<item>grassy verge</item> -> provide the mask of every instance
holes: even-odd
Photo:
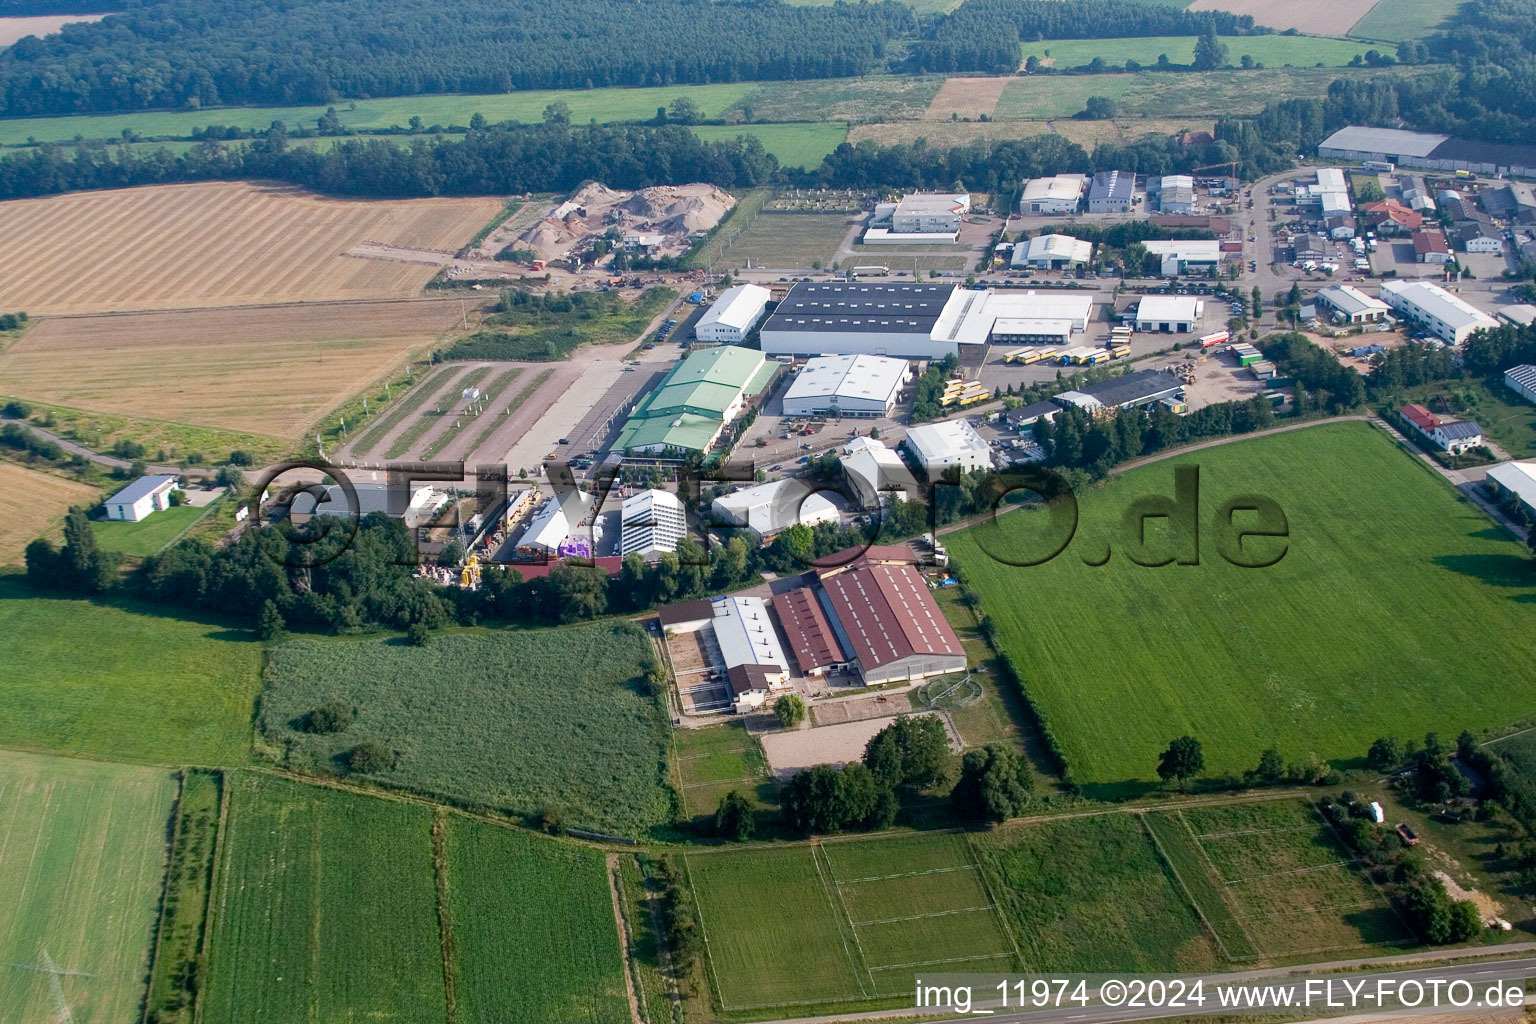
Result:
[[[502,361],[559,361],[584,344],[613,344],[634,342],[647,328],[651,320],[677,296],[673,290],[659,286],[646,289],[633,303],[617,292],[583,292],[545,296],[511,291],[497,311],[487,318],[482,329],[456,342],[442,355],[447,359]]]
[[[188,1024],[195,1019],[195,1001],[204,971],[203,945],[211,887],[220,805],[221,777],[220,773],[188,768],[183,773],[151,973],[146,1020],[161,1024]]]
[[[1186,825],[1177,811],[1148,813],[1142,819],[1154,843],[1193,906],[1212,934],[1227,959],[1250,959],[1257,956],[1257,951],[1211,879]]]
[[[476,248],[494,231],[520,210],[523,204],[520,200],[513,199],[506,202],[502,210],[477,232],[465,246],[470,249]]]
[[[157,512],[138,522],[93,520],[90,525],[101,549],[136,557],[146,557],[155,554],[193,528],[213,506],[195,507],[184,505]]]
[[[690,269],[704,269],[722,257],[729,248],[731,243],[743,233],[757,217],[765,204],[772,196],[772,189],[752,189],[739,197],[726,219],[691,249],[682,262],[684,267]]]
[[[405,454],[438,422],[438,418],[448,413],[435,411],[431,413],[423,411],[411,425],[397,436],[385,453],[386,458],[393,459]],[[489,367],[475,367],[455,382],[454,389],[466,389],[475,385],[489,373]],[[444,393],[445,403],[451,407],[457,400],[452,394]]]
[[[246,451],[258,462],[279,459],[289,450],[290,444],[283,439],[157,419],[103,413],[27,400],[34,411],[30,420],[41,427],[99,453],[110,454],[117,441],[131,441],[145,446],[147,462],[170,464],[186,461],[211,465],[227,462],[230,451]]]
[[[465,412],[458,417],[448,428],[438,435],[422,454],[422,458],[427,459],[433,458],[449,444],[465,427],[478,420],[478,416],[472,416]],[[503,372],[493,379],[482,391],[479,401],[483,407],[489,407],[522,372],[521,368],[515,368]],[[466,381],[466,387],[471,386],[471,382]]]
[[[441,369],[413,388],[409,380],[402,380],[395,385],[395,401],[387,408],[376,400],[373,409],[374,421],[362,435],[352,444],[352,450],[359,453],[366,453],[378,445],[405,417],[439,392],[461,369],[456,366],[449,366]]]
[[[476,451],[489,439],[504,420],[514,412],[549,379],[553,372],[552,370],[543,370],[538,374],[514,396],[499,416],[493,417],[476,438],[469,450]]]

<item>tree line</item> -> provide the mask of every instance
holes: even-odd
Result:
[[[898,2],[794,6],[772,0],[721,3],[710,0],[575,0],[555,6],[533,0],[464,0],[448,9],[428,0],[303,0],[165,0],[45,38],[27,37],[0,53],[0,117],[235,105],[327,103],[339,98],[583,88],[858,76],[879,65],[889,39],[916,29],[911,9]]]

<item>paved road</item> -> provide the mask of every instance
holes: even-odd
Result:
[[[1205,976],[1207,993],[1217,983],[1260,983],[1294,990],[1297,986],[1287,980],[1291,976],[1402,966],[1409,969],[1379,972],[1382,978],[1398,981],[1463,980],[1481,988],[1501,978],[1520,979],[1536,976],[1536,957],[1512,956],[1508,959],[1456,963],[1448,962],[1461,958],[1486,956],[1492,953],[1527,953],[1536,950],[1536,942],[1511,943],[1492,950],[1484,948],[1453,951],[1433,951],[1395,956],[1344,960]],[[942,1024],[957,1024],[983,1019],[996,1024],[1113,1024],[1178,1016],[1183,1017],[1223,1014],[1223,1008],[1208,1005],[1204,1010],[1185,1009],[1171,1015],[1166,1009],[1084,1007],[1074,1003],[1064,1007],[1011,1013],[998,1012],[945,1019]],[[933,1009],[921,1010],[913,1008],[772,1021],[763,1024],[843,1024],[933,1014]],[[1382,1020],[1394,1016],[1390,1014],[1368,1015]],[[1432,967],[1407,966],[1426,963],[1438,964]]]
[[[127,470],[133,461],[95,451],[44,428],[23,420],[0,416],[0,423],[14,423],[39,438],[57,443],[65,452],[83,457],[92,462],[111,470]],[[178,466],[160,465],[146,465],[146,473],[157,475],[185,475],[193,479],[208,479],[215,475],[215,471],[202,467],[189,467],[184,469]]]

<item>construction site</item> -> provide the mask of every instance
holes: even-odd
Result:
[[[696,239],[714,229],[737,203],[733,196],[710,184],[699,183],[677,186],[659,186],[633,191],[613,190],[599,183],[591,183],[551,209],[542,219],[510,239],[494,232],[483,245],[495,254],[523,250],[545,263],[562,263],[568,266],[595,262],[615,251],[651,258],[676,257],[686,253]],[[608,252],[597,253],[601,242],[611,243]]]

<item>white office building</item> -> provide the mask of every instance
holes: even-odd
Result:
[[[990,447],[969,421],[961,419],[921,425],[909,428],[905,442],[931,481],[941,478],[948,469],[957,468],[963,473],[981,469],[990,469],[992,464]]]
[[[682,501],[673,493],[657,489],[647,489],[626,497],[621,505],[621,556],[638,553],[649,562],[659,559],[662,554],[675,551],[678,543],[686,534],[686,513]]]
[[[1160,259],[1162,276],[1171,277],[1184,273],[1197,272],[1203,273],[1218,265],[1221,257],[1219,240],[1149,240],[1141,243],[1148,253]]]
[[[757,285],[746,284],[733,287],[722,293],[701,317],[695,328],[695,335],[700,341],[727,344],[741,344],[763,318],[770,295],[769,289]]]
[[[1388,281],[1381,286],[1381,299],[1403,317],[1414,321],[1432,334],[1449,344],[1460,345],[1475,331],[1497,327],[1494,320],[1459,297],[1432,283],[1420,281]]]
[[[1026,183],[1019,204],[1019,212],[1023,215],[1065,215],[1077,212],[1082,202],[1089,180],[1085,174],[1061,174],[1055,176],[1032,179]]]
[[[1196,329],[1203,315],[1203,300],[1193,296],[1165,295],[1144,296],[1139,302],[1135,322],[1137,331],[1152,333],[1187,333]]]
[[[910,469],[897,453],[879,440],[861,436],[854,438],[845,446],[839,460],[851,492],[863,509],[877,509],[890,495],[909,501],[922,500],[922,489]]]
[[[817,357],[809,360],[795,377],[783,397],[784,414],[788,416],[843,416],[878,418],[892,413],[902,386],[911,377],[907,360],[866,354]]]

